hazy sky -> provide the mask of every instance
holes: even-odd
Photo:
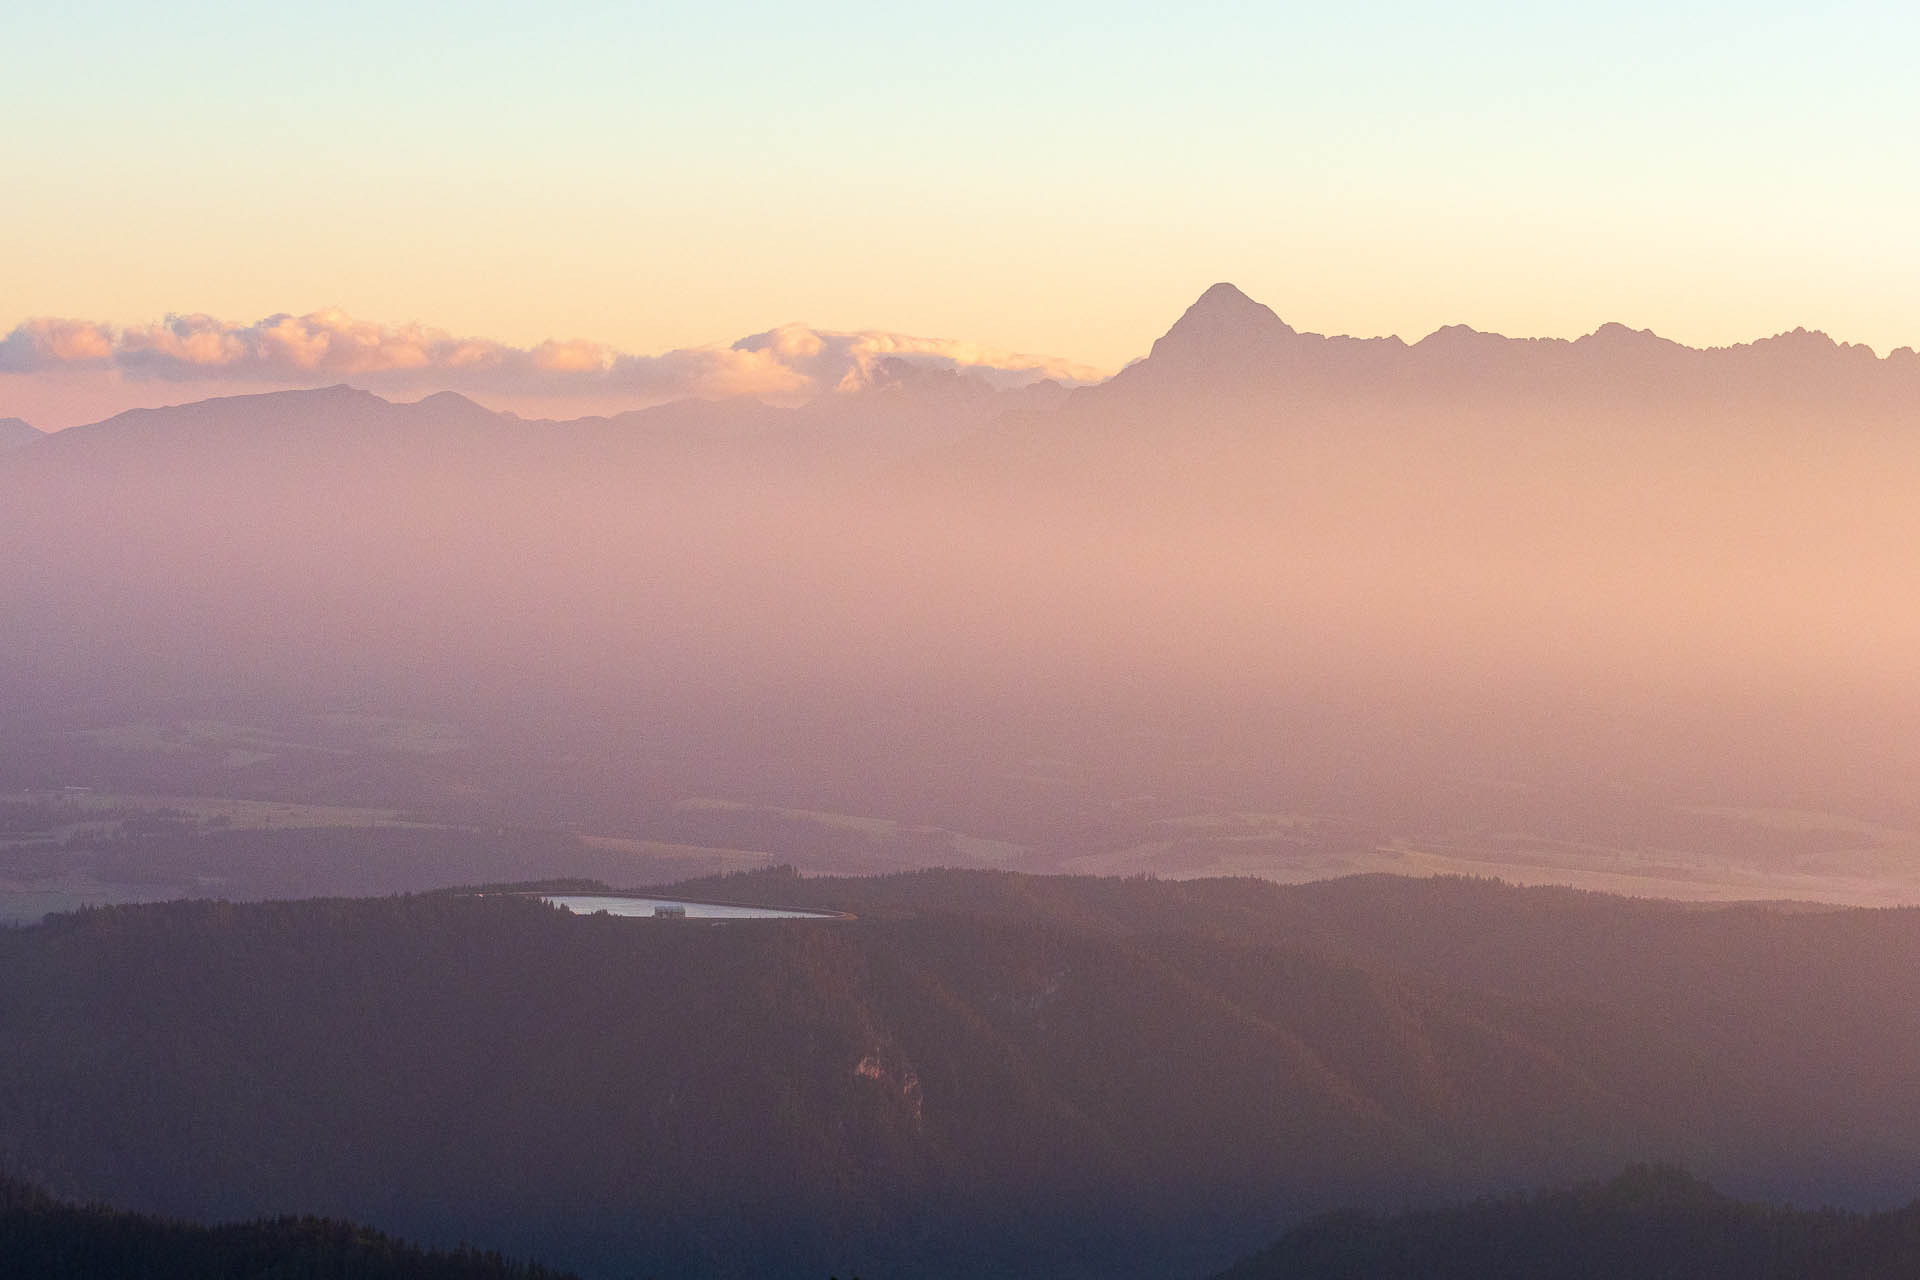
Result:
[[[1801,324],[1885,349],[1920,342],[1920,98],[1911,76],[1920,23],[1912,4],[1486,3],[975,3],[968,6],[522,3],[277,5],[44,0],[1,7],[0,146],[0,333],[33,315],[135,324],[198,311],[236,322],[327,308],[519,345],[579,337],[640,353],[725,341],[787,321],[968,339],[1113,368],[1141,352],[1209,282],[1229,278],[1305,329],[1414,336],[1456,320],[1513,334],[1575,335],[1613,318],[1697,344],[1742,340]]]

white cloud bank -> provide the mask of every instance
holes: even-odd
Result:
[[[603,344],[576,340],[517,347],[422,326],[378,324],[330,309],[299,316],[281,314],[245,325],[202,315],[176,315],[146,326],[120,327],[70,319],[30,318],[0,339],[0,375],[106,377],[150,393],[167,384],[303,387],[344,381],[378,391],[413,392],[451,390],[510,403],[562,406],[640,405],[687,397],[754,396],[785,403],[870,385],[886,376],[889,361],[977,375],[996,387],[1019,386],[1049,378],[1072,384],[1099,380],[1103,371],[1057,359],[1008,352],[968,343],[879,332],[827,332],[792,323],[724,346],[688,348],[650,356],[624,353]]]

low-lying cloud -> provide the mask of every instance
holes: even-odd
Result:
[[[831,333],[792,323],[721,346],[688,348],[641,356],[585,340],[552,341],[521,348],[485,338],[462,337],[420,324],[375,324],[329,308],[300,316],[282,314],[244,325],[205,315],[173,315],[155,324],[122,327],[72,319],[30,318],[0,339],[0,375],[109,375],[126,384],[211,384],[307,386],[344,381],[382,391],[454,391],[512,401],[646,404],[686,397],[752,396],[788,403],[873,384],[898,368],[893,362],[978,376],[995,387],[1019,386],[1049,378],[1073,384],[1099,379],[1102,371],[1063,360],[1004,351],[969,343],[872,331]]]

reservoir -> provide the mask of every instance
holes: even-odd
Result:
[[[603,912],[614,916],[651,918],[656,916],[714,920],[760,919],[828,919],[845,918],[833,912],[709,903],[661,898],[576,894],[541,895],[543,901],[581,915]]]

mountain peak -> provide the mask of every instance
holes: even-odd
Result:
[[[461,393],[449,390],[442,390],[428,395],[413,403],[417,405],[430,405],[447,408],[482,408],[476,402]]]
[[[1841,345],[1822,330],[1797,327],[1795,329],[1759,339],[1751,344],[1754,348],[1770,347],[1791,351],[1816,352],[1833,350]]]
[[[1258,305],[1247,295],[1231,282],[1221,281],[1214,284],[1204,291],[1194,305],[1198,307],[1227,305],[1248,306]]]
[[[1610,321],[1601,325],[1592,332],[1573,341],[1576,347],[1596,348],[1621,352],[1683,351],[1678,344],[1657,334],[1650,329],[1635,329],[1622,323]]]
[[[0,450],[33,442],[41,438],[43,433],[24,420],[16,417],[0,418]]]
[[[1230,282],[1220,282],[1209,287],[1187,310],[1174,327],[1174,332],[1187,325],[1200,324],[1210,327],[1254,327],[1294,332],[1269,307],[1255,301]]]
[[[436,392],[426,396],[405,407],[417,412],[426,411],[431,415],[442,419],[481,422],[500,420],[506,417],[460,393],[448,390]]]
[[[1268,307],[1251,299],[1234,285],[1224,282],[1209,287],[1153,346],[1148,363],[1187,365],[1237,363],[1280,340],[1295,336],[1295,332]]]

